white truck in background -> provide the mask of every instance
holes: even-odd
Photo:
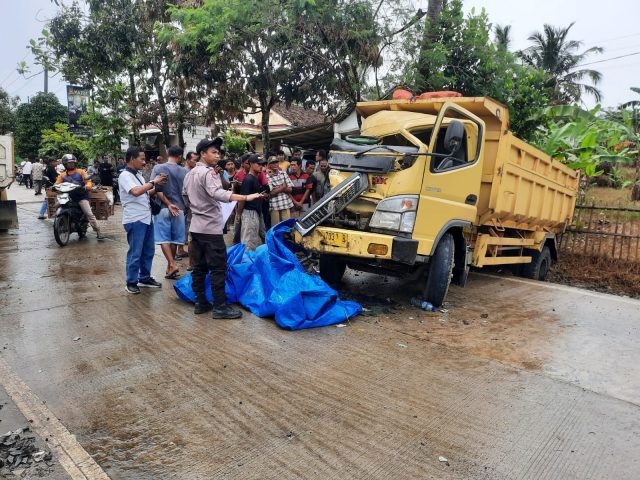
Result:
[[[18,220],[16,202],[15,200],[8,200],[7,190],[15,180],[16,173],[15,171],[14,140],[12,135],[0,135],[0,231],[18,227]]]

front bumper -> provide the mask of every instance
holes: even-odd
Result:
[[[402,237],[371,232],[365,232],[329,227],[317,227],[303,238],[298,232],[294,231],[294,242],[308,250],[318,253],[374,259],[389,260],[413,266],[416,260],[418,247],[418,241]],[[384,254],[379,252],[386,250]],[[379,253],[370,253],[374,251]]]

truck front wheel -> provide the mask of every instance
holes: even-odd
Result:
[[[319,260],[320,277],[328,284],[336,284],[340,282],[346,270],[346,262],[340,257],[332,255],[321,254]]]
[[[453,237],[450,233],[446,233],[441,239],[437,246],[434,254],[431,258],[428,267],[428,274],[423,292],[424,298],[435,306],[440,307],[444,301],[451,281],[454,262],[455,245]]]
[[[531,263],[523,265],[522,272],[523,277],[541,281],[547,280],[546,279],[551,266],[552,259],[550,250],[548,246],[544,246],[541,251],[533,250],[526,251],[531,255],[532,259]]]

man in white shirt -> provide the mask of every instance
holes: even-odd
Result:
[[[155,186],[167,183],[167,178],[163,173],[146,183],[140,172],[145,166],[145,154],[139,147],[133,146],[128,149],[126,153],[127,166],[119,176],[119,190],[123,213],[122,223],[127,234],[127,239],[129,246],[126,262],[126,292],[133,294],[141,293],[139,287],[160,288],[161,284],[151,277],[151,268],[155,251],[154,230],[150,206],[149,195],[156,195]]]
[[[23,166],[22,175],[23,173],[23,179],[24,185],[28,188],[33,188],[33,183],[31,173],[32,175],[32,164],[29,158],[27,158]]]

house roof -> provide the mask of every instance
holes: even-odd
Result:
[[[292,104],[288,107],[283,104],[277,104],[271,109],[280,115],[290,122],[293,128],[304,127],[323,124],[327,121],[325,115],[317,111]]]

